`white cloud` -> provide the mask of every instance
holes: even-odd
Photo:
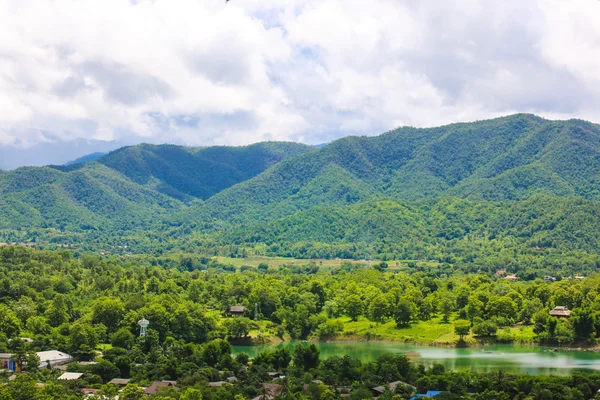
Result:
[[[480,0],[443,0],[424,2],[409,0],[229,0],[117,0],[0,0],[0,141],[30,143],[44,137],[40,132],[65,139],[77,138],[114,139],[135,136],[148,141],[199,144],[241,144],[264,140],[301,140],[317,144],[346,134],[375,134],[399,125],[431,126],[449,122],[479,119],[520,111],[560,117],[594,117],[600,94],[600,25],[596,24],[600,2],[589,0],[486,1]]]

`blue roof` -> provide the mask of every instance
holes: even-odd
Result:
[[[440,391],[427,391],[427,393],[425,394],[418,394],[412,397],[410,400],[413,400],[424,397],[434,397],[440,394],[442,392]]]

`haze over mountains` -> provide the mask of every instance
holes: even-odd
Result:
[[[107,141],[87,139],[78,139],[67,141],[61,140],[57,138],[51,138],[51,140],[30,146],[25,146],[18,144],[0,144],[0,169],[5,170],[9,170],[24,166],[61,165],[93,153],[105,153],[130,144],[130,141]]]
[[[600,126],[582,120],[550,121],[532,115],[520,114],[491,120],[457,124],[428,129],[402,128],[374,137],[347,137],[318,148],[301,144],[269,142],[243,147],[193,148],[169,145],[140,145],[122,148],[89,162],[59,167],[28,167],[0,173],[0,231],[4,240],[32,240],[83,243],[91,249],[107,248],[125,240],[138,244],[139,248],[185,246],[189,249],[232,243],[248,247],[265,246],[272,254],[310,253],[303,245],[327,245],[335,255],[354,245],[354,257],[362,243],[375,256],[390,252],[408,257],[415,247],[413,237],[422,232],[425,242],[438,249],[442,241],[473,239],[474,235],[491,243],[496,238],[516,238],[521,246],[580,249],[588,251],[598,246],[598,235],[593,228],[600,215]],[[569,225],[580,224],[577,234]],[[521,223],[521,231],[513,230]],[[383,243],[377,250],[374,243]]]

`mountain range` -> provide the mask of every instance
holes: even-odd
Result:
[[[243,147],[215,147],[197,148],[169,145],[140,145],[126,147],[66,166],[26,167],[0,173],[0,239],[77,243],[83,248],[96,250],[127,241],[136,252],[152,249],[223,252],[228,245],[271,255],[415,258],[416,247],[429,247],[429,258],[451,260],[447,252],[463,244],[471,255],[474,241],[482,241],[482,250],[491,257],[493,245],[500,243],[517,248],[524,254],[533,249],[566,252],[581,251],[590,256],[596,253],[599,241],[592,224],[600,221],[600,126],[582,120],[552,121],[524,113],[496,119],[424,129],[401,128],[373,137],[346,137],[319,147],[290,143],[267,142]],[[420,234],[423,242],[414,241]]]

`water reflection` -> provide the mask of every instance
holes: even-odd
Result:
[[[549,375],[566,375],[575,370],[584,371],[600,371],[600,353],[568,351],[562,352],[552,352],[550,348],[532,346],[508,345],[498,345],[469,348],[445,348],[387,343],[361,342],[338,342],[336,343],[318,343],[322,358],[345,355],[365,361],[372,361],[384,354],[406,354],[416,362],[429,366],[435,363],[443,364],[447,369],[458,370],[472,370],[482,372],[489,372],[501,370],[508,372],[514,372]],[[284,347],[292,348],[297,342],[287,342],[282,344],[263,346],[234,346],[234,351],[248,353],[252,358],[262,350]]]

